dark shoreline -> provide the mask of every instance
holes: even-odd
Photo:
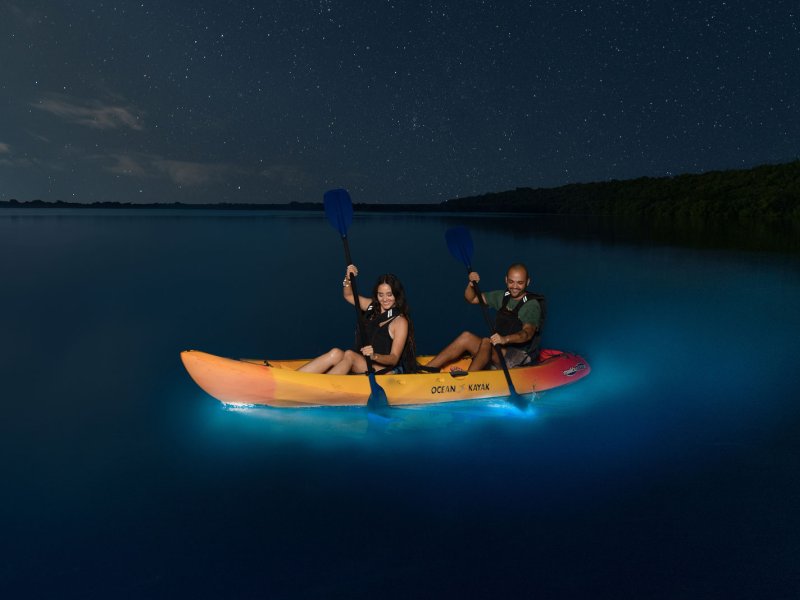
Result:
[[[0,208],[71,209],[121,209],[176,210],[209,210],[232,211],[299,211],[318,212],[323,210],[323,202],[293,202],[286,204],[246,203],[183,203],[179,202],[167,203],[142,203],[102,202],[84,203],[57,201],[50,202],[39,200],[21,202],[13,199],[8,201],[0,201]],[[439,204],[376,204],[354,203],[354,210],[368,212],[451,212]]]
[[[688,219],[790,221],[800,223],[800,159],[785,164],[760,166],[750,169],[708,172],[703,174],[656,178],[645,177],[629,180],[566,185],[555,188],[524,188],[450,200],[433,204],[406,204],[354,203],[354,210],[361,212],[405,212],[442,214],[455,213],[486,213],[528,215],[582,215]],[[22,201],[13,199],[0,202],[0,208],[115,209],[146,209],[253,211],[322,211],[322,202],[293,202],[286,204],[244,203],[213,203],[209,204],[104,202],[84,203],[40,200]]]

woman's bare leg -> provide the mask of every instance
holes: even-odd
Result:
[[[340,348],[332,348],[330,351],[314,359],[297,369],[297,371],[312,373],[326,373],[335,365],[341,362],[345,354]]]
[[[344,375],[352,372],[357,373],[364,373],[367,369],[366,360],[363,355],[352,350],[347,350],[343,355],[342,359],[328,371],[328,374],[334,375],[335,374]]]

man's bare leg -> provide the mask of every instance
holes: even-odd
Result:
[[[497,368],[501,368],[501,364],[496,351],[492,349],[490,357],[491,357],[491,361],[493,365]],[[505,358],[506,354],[506,349],[501,347],[502,348],[498,348]]]
[[[487,338],[482,338],[480,344],[478,351],[473,356],[472,361],[468,369],[470,371],[476,371],[485,369],[490,360],[496,360],[496,356],[493,350],[491,341]]]
[[[426,366],[434,368],[441,368],[442,366],[458,359],[466,352],[475,357],[479,351],[482,343],[482,338],[468,331],[464,331],[429,362]]]

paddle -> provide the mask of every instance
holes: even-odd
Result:
[[[343,189],[333,189],[324,193],[324,208],[327,219],[340,234],[343,243],[346,265],[352,264],[347,237],[347,231],[352,222],[353,216],[352,202],[349,193]],[[376,380],[374,368],[370,357],[365,356],[371,392],[367,402],[368,410],[374,410],[388,407],[388,401],[385,391]],[[351,275],[350,280],[354,297],[354,305],[356,313],[359,338],[362,344],[366,339],[366,335],[360,307],[355,274]]]
[[[462,226],[449,228],[445,233],[445,238],[451,254],[465,265],[468,273],[472,272],[472,259],[474,248],[471,236],[468,229]],[[493,345],[502,368],[509,388],[509,393],[512,403],[521,408],[526,405],[524,399],[516,392],[502,351],[498,346]],[[477,282],[471,281],[472,285],[477,296],[484,319],[492,334],[496,333],[494,326],[488,314],[487,307]]]

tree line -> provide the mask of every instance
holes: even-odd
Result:
[[[356,203],[355,210],[367,212],[385,212],[406,211],[440,213],[469,212],[586,215],[703,221],[711,219],[748,221],[753,220],[800,222],[800,159],[789,163],[759,166],[751,169],[721,171],[656,178],[642,177],[637,179],[575,184],[552,188],[517,188],[512,190],[454,199],[437,204],[414,204]],[[9,200],[0,203],[0,207],[33,208],[150,208],[240,210],[290,210],[311,211],[321,210],[320,202],[292,202],[288,204],[240,203],[193,204],[171,203],[153,203],[143,204],[108,202],[83,203]]]
[[[754,218],[770,220],[787,219],[800,222],[800,160],[780,165],[766,165],[744,170],[718,171],[658,178],[644,177],[635,179],[568,185],[556,188],[524,188],[447,201],[449,209],[468,211],[507,212],[551,214],[574,214],[663,218],[744,220]]]

